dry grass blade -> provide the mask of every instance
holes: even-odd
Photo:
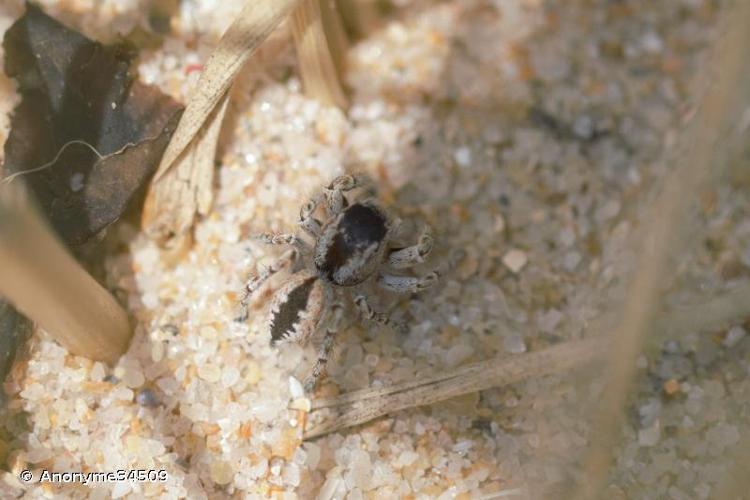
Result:
[[[224,35],[212,55],[207,62],[195,90],[163,157],[155,177],[156,182],[166,173],[191,142],[228,90],[239,71],[255,50],[288,15],[300,0],[255,0],[246,2],[246,5]]]
[[[132,334],[127,315],[110,294],[95,281],[70,255],[43,221],[35,208],[29,204],[17,183],[0,187],[0,291],[18,310],[37,323],[72,353],[113,364],[126,350]]]
[[[226,93],[214,113],[209,119],[209,123],[197,138],[190,154],[193,159],[189,162],[193,164],[190,170],[193,175],[190,182],[195,188],[195,197],[198,214],[206,216],[209,212],[213,201],[213,192],[212,187],[215,169],[214,165],[221,127],[227,110],[230,97],[229,91]]]
[[[735,450],[731,461],[727,462],[732,465],[725,470],[725,476],[723,480],[719,485],[715,495],[712,497],[718,500],[732,500],[746,498],[746,494],[750,489],[750,477],[747,473],[750,468],[750,427],[745,426],[743,436],[739,443],[735,446]]]
[[[213,200],[214,161],[222,122],[228,105],[229,94],[227,92],[217,108],[209,118],[208,122],[185,152],[160,182],[152,184],[143,211],[143,228],[153,238],[164,243],[169,241],[169,247],[181,247],[180,242],[192,226],[196,214],[207,215]]]
[[[340,11],[344,23],[350,32],[354,33],[356,37],[364,37],[375,29],[380,19],[377,5],[375,0],[336,0],[337,7]]]
[[[331,418],[320,422],[306,432],[307,439],[363,423],[391,412],[438,402],[452,397],[512,383],[520,380],[573,368],[602,355],[609,337],[599,337],[609,323],[611,318],[603,317],[592,322],[588,329],[592,339],[562,344],[545,350],[523,355],[489,360],[457,368],[449,372],[383,388],[359,390],[329,399],[314,400],[312,404],[312,410],[332,409],[336,414]],[[661,316],[657,322],[659,330],[679,329],[689,324],[692,330],[701,331],[713,329],[720,325],[750,316],[750,286],[745,286],[699,303],[680,307]]]
[[[675,332],[682,331],[704,331],[710,328],[718,328],[733,321],[741,320],[750,315],[750,285],[745,285],[732,290],[715,296],[699,304],[679,307],[670,313],[668,317],[658,323],[659,330],[668,329]]]
[[[354,392],[341,398],[346,406],[338,411],[333,417],[316,424],[305,432],[305,440],[331,432],[363,423],[387,414],[408,408],[430,404],[461,395],[517,382],[532,377],[561,372],[577,367],[596,358],[604,350],[604,341],[600,339],[589,339],[581,341],[570,342],[531,353],[480,362],[447,373],[443,375],[391,387],[384,392],[380,390],[367,390]],[[323,402],[323,406],[335,406],[332,404]]]
[[[321,0],[320,4],[323,29],[326,34],[331,52],[339,77],[343,79],[346,69],[346,57],[349,47],[349,40],[344,28],[342,18],[339,12],[337,4],[334,0]]]
[[[343,29],[339,34],[336,27],[340,23],[334,17],[338,14],[328,6],[322,10],[321,3],[328,0],[302,0],[292,16],[292,29],[297,50],[300,72],[305,90],[308,95],[328,105],[334,105],[343,109],[347,107],[348,102],[340,82],[338,68],[344,64],[340,61],[337,68],[337,59],[342,62],[343,54],[333,55],[332,48],[340,51],[346,49],[342,46]],[[329,39],[327,35],[323,19],[323,10],[329,17],[328,24],[329,30],[333,29]]]
[[[583,499],[600,498],[612,461],[611,454],[618,440],[618,434],[623,422],[624,405],[632,387],[636,371],[636,358],[647,334],[652,331],[660,301],[662,284],[669,279],[674,269],[672,259],[681,242],[690,207],[700,188],[708,178],[711,166],[721,164],[721,139],[728,137],[736,121],[742,94],[750,36],[746,27],[750,19],[750,2],[736,2],[724,38],[715,54],[713,71],[703,73],[712,75],[716,79],[678,145],[673,171],[646,221],[645,235],[628,297],[622,311],[623,320],[616,333],[607,364],[608,368],[603,395],[598,403],[591,432],[592,439],[585,461],[582,476],[587,479],[570,498]]]

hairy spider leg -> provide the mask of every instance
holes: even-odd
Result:
[[[425,275],[417,277],[409,276],[400,276],[383,273],[378,277],[378,285],[387,290],[397,293],[415,293],[423,291],[433,286],[439,279],[440,275],[438,271],[433,271]]]
[[[275,245],[288,245],[296,248],[306,254],[312,254],[312,247],[306,242],[300,238],[296,234],[286,233],[275,234],[273,233],[262,233],[253,237],[253,239],[260,241],[266,244]]]
[[[405,323],[394,320],[388,315],[382,312],[374,310],[369,303],[367,297],[361,294],[354,297],[354,302],[357,308],[365,319],[381,325],[389,327],[400,333],[406,333],[407,327]]]
[[[235,320],[242,323],[248,319],[248,306],[251,296],[272,276],[283,269],[294,266],[298,259],[299,255],[298,250],[293,248],[284,253],[283,255],[269,266],[256,274],[254,273],[250,275],[243,288],[243,292],[240,304],[241,311],[239,316]]]
[[[364,176],[342,175],[333,180],[329,186],[324,191],[326,202],[326,207],[329,217],[337,216],[349,203],[344,194],[345,193],[359,187],[371,184],[368,178]],[[372,196],[375,193],[374,188],[367,192]]]
[[[321,200],[321,195],[317,195],[305,203],[300,210],[298,225],[302,229],[308,234],[314,238],[319,237],[321,230],[321,222],[313,216]]]
[[[465,256],[465,251],[461,250],[454,252],[439,266],[432,271],[422,276],[402,276],[385,273],[380,273],[377,282],[379,286],[386,290],[398,293],[415,293],[423,291],[435,285],[441,277],[453,269]]]
[[[405,248],[393,250],[388,254],[388,264],[395,269],[401,269],[410,267],[416,264],[422,263],[432,250],[433,246],[433,240],[431,228],[425,225],[416,244]]]
[[[304,388],[307,393],[311,393],[315,388],[319,380],[326,371],[327,364],[332,355],[335,345],[335,338],[341,327],[341,322],[343,314],[343,307],[341,303],[335,302],[330,305],[331,317],[328,323],[325,334],[319,349],[318,357],[312,371],[311,375],[304,380]]]

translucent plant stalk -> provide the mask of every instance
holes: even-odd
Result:
[[[97,283],[68,252],[44,221],[34,206],[29,203],[18,184],[0,186],[0,294],[6,298],[21,312],[33,321],[73,354],[108,363],[115,363],[128,347],[132,333],[127,314],[106,289]]]
[[[321,6],[327,0],[302,0],[292,13],[291,24],[297,52],[301,77],[306,94],[326,104],[346,108],[348,101],[340,81],[339,69],[343,64],[343,42],[345,38],[340,23],[334,16],[339,16],[331,5]],[[324,12],[329,20],[324,22]]]

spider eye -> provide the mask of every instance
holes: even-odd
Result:
[[[309,202],[305,203],[300,211],[300,218],[305,218],[305,217],[313,212],[315,208],[315,203],[311,201],[307,201]]]

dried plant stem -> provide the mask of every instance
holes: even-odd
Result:
[[[732,290],[712,297],[696,305],[679,307],[670,312],[668,316],[658,322],[658,330],[668,329],[675,332],[684,331],[703,331],[713,328],[718,328],[731,322],[744,319],[750,315],[750,285],[744,285]]]
[[[212,183],[216,148],[222,121],[225,113],[229,88],[243,66],[255,50],[290,13],[300,0],[250,0],[222,38],[217,47],[207,62],[195,89],[165,152],[151,185],[146,200],[142,224],[146,233],[174,249],[183,248],[189,240],[186,236],[192,226],[196,213],[205,214],[212,202]]]
[[[229,92],[222,99],[195,139],[178,159],[174,166],[159,182],[151,185],[143,210],[142,225],[147,234],[172,249],[178,249],[184,247],[182,239],[187,236],[197,214],[208,215],[213,199],[214,164],[221,126],[228,106]]]
[[[321,3],[328,0],[302,0],[292,15],[292,30],[297,50],[300,72],[304,87],[308,95],[328,105],[333,105],[343,108],[347,108],[348,102],[340,81],[336,60],[343,58],[343,54],[334,55],[332,49],[340,51],[345,49],[340,38],[343,34],[343,30],[338,34],[336,29],[327,37],[323,16],[323,10],[331,17],[338,14],[328,6],[322,10]],[[330,29],[340,24],[336,19],[329,19],[328,25]],[[339,67],[344,63],[339,62]]]
[[[348,30],[358,37],[363,37],[374,30],[380,18],[375,0],[335,0],[344,22]]]
[[[345,406],[330,418],[305,431],[305,440],[344,428],[361,424],[386,414],[417,406],[427,405],[461,395],[517,382],[532,377],[561,372],[577,367],[596,358],[604,349],[604,339],[589,339],[559,345],[531,353],[475,363],[444,374],[383,389],[357,391],[332,400],[315,401],[314,408]]]
[[[701,307],[690,310],[685,310],[681,316],[679,321],[670,326],[676,330],[689,326],[694,329],[696,324],[708,326],[713,322],[718,324],[750,316],[750,285],[746,285],[725,295],[714,298]],[[741,432],[742,438],[735,447],[733,457],[728,463],[733,465],[727,468],[725,478],[720,484],[714,498],[721,500],[730,500],[742,497],[750,488],[750,477],[747,473],[750,468],[750,426],[746,425]]]
[[[37,323],[72,353],[113,364],[126,350],[132,334],[127,315],[110,294],[95,281],[70,255],[43,221],[37,211],[19,193],[18,183],[0,188],[0,294],[7,298],[18,310]]]
[[[604,355],[609,337],[599,337],[610,320],[605,317],[592,322],[588,330],[592,339],[567,343],[529,354],[493,359],[461,367],[445,373],[383,388],[355,391],[330,399],[315,400],[312,404],[313,411],[333,409],[334,415],[316,424],[306,431],[304,438],[308,439],[363,423],[392,412],[430,404],[461,395],[513,383],[525,379],[575,368]],[[684,328],[687,324],[692,331],[708,330],[724,324],[750,316],[750,286],[744,286],[700,303],[681,307],[660,316],[657,322],[658,330],[670,330]]]
[[[343,22],[339,12],[335,0],[320,0],[320,6],[324,32],[326,33],[334,63],[336,67],[339,78],[343,80],[346,70],[346,57],[349,47],[349,42],[348,37],[344,29]]]
[[[187,107],[181,118],[178,126],[165,152],[155,177],[158,181],[174,163],[193,139],[224,96],[242,67],[255,50],[288,15],[300,0],[247,0],[246,5],[224,35],[213,53],[207,62]]]
[[[600,498],[607,479],[612,460],[612,452],[618,441],[624,415],[624,405],[632,387],[636,372],[636,359],[646,336],[653,330],[657,312],[659,308],[663,283],[672,276],[674,268],[672,259],[682,239],[692,201],[696,199],[700,188],[708,178],[711,167],[721,163],[720,139],[728,136],[737,117],[738,103],[742,102],[742,85],[747,67],[747,49],[750,45],[750,30],[745,29],[750,19],[750,2],[736,2],[721,47],[715,54],[712,74],[716,80],[684,133],[673,162],[674,168],[666,183],[663,191],[645,221],[646,225],[635,273],[621,317],[622,321],[616,332],[608,358],[604,392],[594,415],[590,443],[581,477],[585,478],[571,498],[580,499]]]
[[[747,493],[750,489],[750,475],[747,473],[750,468],[750,427],[746,425],[744,429],[743,437],[735,447],[732,459],[727,462],[730,466],[725,471],[724,477],[717,489],[716,493],[712,498],[719,500],[732,500],[746,498]]]

